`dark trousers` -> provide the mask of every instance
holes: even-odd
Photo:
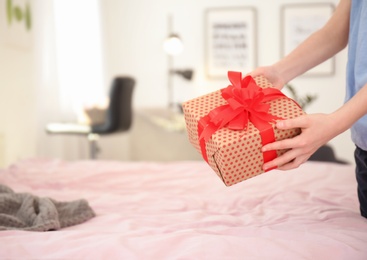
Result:
[[[356,165],[356,176],[358,187],[358,196],[360,204],[360,211],[362,216],[366,218],[367,218],[367,151],[362,150],[358,147],[356,147],[355,153],[354,153]]]

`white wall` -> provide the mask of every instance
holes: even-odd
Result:
[[[138,81],[134,102],[136,107],[166,106],[167,102],[167,60],[161,46],[167,34],[167,14],[173,14],[173,30],[179,34],[183,39],[185,46],[184,54],[175,59],[175,67],[180,68],[187,67],[195,69],[195,78],[191,84],[175,79],[174,83],[176,90],[182,96],[174,98],[180,101],[227,86],[227,80],[208,80],[205,75],[204,68],[204,14],[207,8],[214,7],[231,7],[252,6],[256,8],[258,16],[258,57],[259,65],[267,65],[277,61],[280,57],[280,9],[283,4],[312,2],[317,3],[326,1],[282,0],[264,0],[260,1],[252,0],[199,0],[160,0],[156,1],[144,0],[106,0],[101,1],[102,7],[104,35],[106,54],[107,73],[111,76],[121,73],[133,75]],[[328,113],[334,111],[342,104],[344,97],[344,91],[346,56],[346,50],[336,56],[336,75],[323,77],[300,77],[292,82],[301,95],[306,93],[317,94],[318,98],[307,110],[308,113]],[[354,146],[351,141],[348,132],[341,135],[330,142],[337,152],[337,156],[352,162]],[[337,4],[338,0],[331,0],[327,2]]]
[[[59,107],[59,92],[56,72],[54,26],[53,22],[52,1],[38,0],[30,0],[32,13],[32,27],[28,43],[22,46],[10,42],[2,29],[0,37],[0,116],[1,120],[0,127],[0,167],[5,167],[21,159],[40,157],[53,157],[67,159],[87,158],[87,152],[86,141],[76,137],[51,137],[46,134],[44,129],[47,122],[60,119],[64,120],[75,119],[75,115],[61,114]],[[5,6],[5,1],[1,1],[0,10],[2,14]],[[20,4],[26,1],[13,1],[13,3]]]
[[[258,51],[259,65],[270,64],[280,58],[280,6],[285,3],[326,2],[311,0],[307,1],[295,0],[246,0],[159,0],[155,1],[145,0],[101,0],[102,22],[106,72],[105,85],[108,86],[112,77],[118,74],[131,75],[137,79],[137,86],[134,95],[134,108],[166,106],[167,102],[167,66],[167,60],[162,48],[163,41],[167,35],[167,14],[173,14],[174,20],[173,29],[183,38],[185,46],[184,54],[175,59],[175,68],[189,67],[195,70],[194,81],[188,83],[176,78],[174,84],[179,96],[174,97],[179,101],[227,86],[227,80],[207,80],[204,71],[204,13],[208,7],[253,6],[257,9],[258,19]],[[4,147],[0,149],[5,156],[0,162],[7,165],[23,158],[34,157],[58,157],[68,159],[87,158],[87,142],[79,138],[51,138],[44,133],[44,125],[58,115],[57,80],[55,67],[52,8],[51,1],[41,0],[32,0],[34,11],[34,29],[31,49],[25,50],[18,49],[0,42],[0,134]],[[299,78],[293,83],[301,93],[317,93],[318,100],[308,108],[307,113],[333,111],[343,102],[344,92],[346,53],[345,51],[337,56],[337,66],[335,75],[331,77],[315,78]],[[100,140],[104,152],[100,158],[129,159],[128,151],[129,135],[122,135]],[[339,157],[352,161],[353,145],[347,132],[330,142],[335,148]],[[329,0],[336,4],[338,0]]]
[[[29,47],[23,48],[6,41],[3,29],[0,38],[0,116],[1,120],[0,127],[0,134],[2,137],[2,143],[0,148],[3,152],[3,157],[0,161],[5,165],[10,161],[14,161],[18,159],[27,157],[35,153],[36,148],[35,144],[36,140],[35,136],[36,132],[36,87],[34,83],[34,61],[35,59],[32,38],[29,42]],[[2,1],[0,9],[4,15],[3,8],[5,8],[5,1]]]
[[[35,153],[35,120],[36,116],[35,111],[35,87],[33,83],[33,72],[32,68],[33,56],[32,52],[25,52],[21,50],[0,48],[0,115],[1,121],[0,128],[0,132],[3,137],[3,149],[7,152],[4,152],[4,163],[10,161],[30,155]]]

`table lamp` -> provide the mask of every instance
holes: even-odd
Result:
[[[163,45],[164,50],[167,55],[168,71],[167,83],[168,89],[168,105],[170,109],[174,109],[173,92],[173,75],[178,75],[182,76],[185,80],[191,80],[193,76],[193,69],[183,69],[185,70],[177,69],[173,69],[173,60],[174,56],[177,56],[183,52],[184,46],[182,41],[178,34],[172,32],[172,17],[170,14],[168,17],[168,36]]]

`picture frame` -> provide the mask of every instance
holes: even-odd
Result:
[[[205,15],[205,68],[207,77],[211,79],[217,79],[226,78],[229,70],[235,71],[248,72],[256,68],[257,64],[257,10],[253,7],[230,7],[226,8],[210,8],[206,10]]]
[[[288,54],[303,41],[314,32],[322,27],[329,19],[332,15],[335,9],[334,5],[331,3],[307,3],[303,4],[289,4],[281,6],[281,58]],[[302,76],[330,76],[335,74],[335,57],[332,58],[313,68],[304,74]]]

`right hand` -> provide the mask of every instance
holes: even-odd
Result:
[[[271,84],[276,88],[280,90],[284,87],[285,83],[280,74],[275,68],[274,66],[262,66],[264,67],[259,67],[248,74],[254,77],[261,75],[268,79]]]
[[[295,137],[278,141],[264,145],[262,151],[280,150],[285,149],[289,151],[271,161],[264,164],[263,168],[264,170],[276,167],[281,170],[287,170],[296,168],[303,163],[306,162],[315,151],[334,137],[340,133],[339,129],[335,126],[339,124],[336,118],[337,114],[307,114],[291,119],[284,120],[276,122],[276,128],[284,130],[288,130],[298,128],[302,130],[301,134]]]

